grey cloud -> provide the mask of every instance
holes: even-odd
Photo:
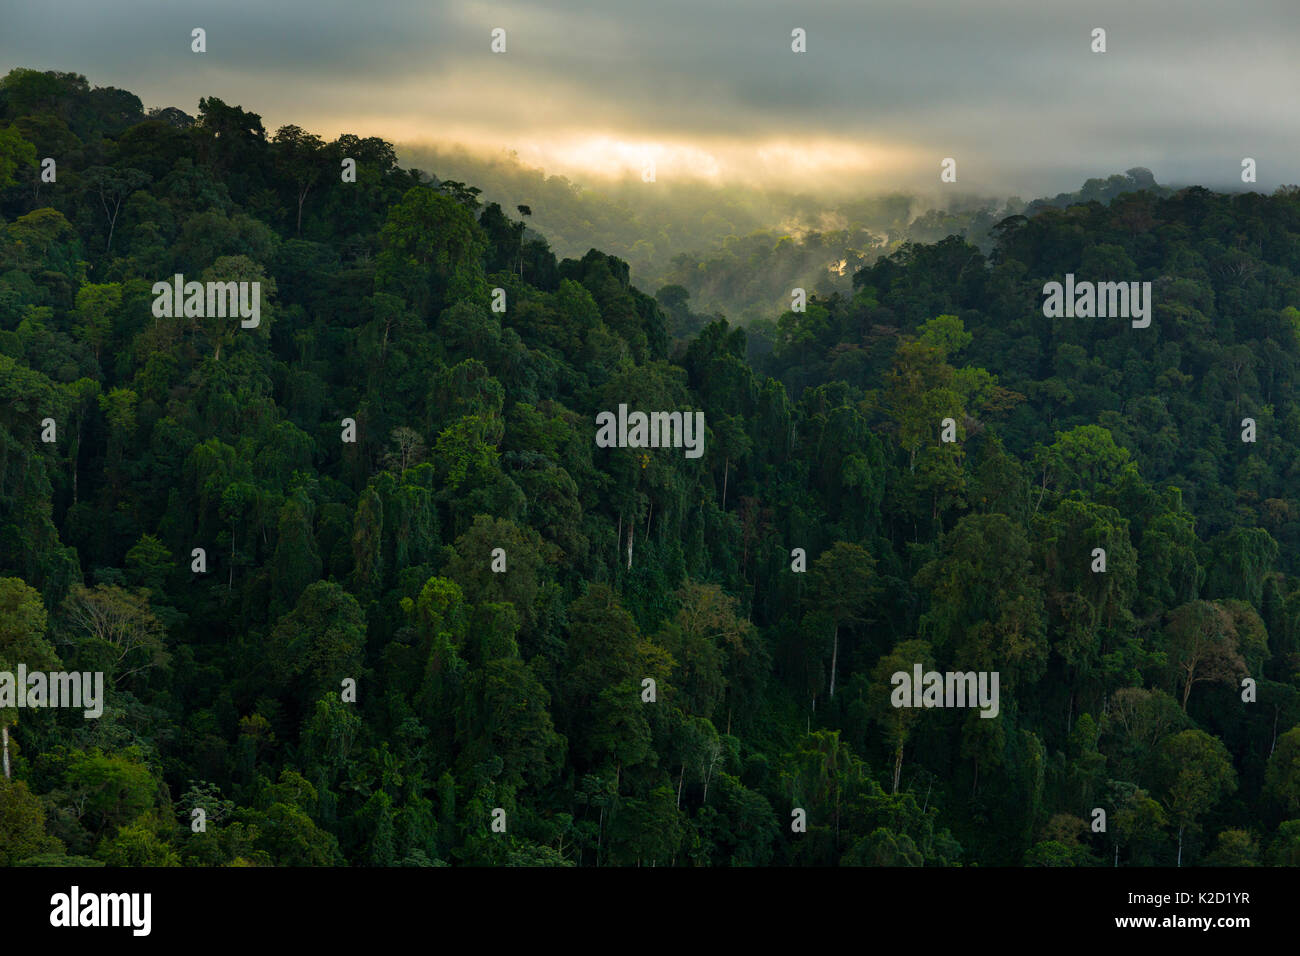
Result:
[[[1164,180],[1224,182],[1226,164],[1248,154],[1260,160],[1260,185],[1300,181],[1300,135],[1289,115],[1300,51],[1300,5],[1292,1],[1145,3],[1105,0],[1077,6],[1030,0],[859,2],[533,0],[511,3],[411,0],[387,2],[229,0],[219,5],[180,5],[159,0],[48,0],[5,13],[0,59],[11,65],[78,70],[96,84],[131,88],[151,105],[175,105],[194,111],[199,95],[217,95],[263,114],[271,126],[312,117],[361,116],[370,102],[376,122],[397,120],[436,139],[441,123],[497,124],[502,147],[545,134],[547,125],[593,123],[632,136],[760,138],[766,136],[861,138],[957,157],[964,176],[1006,190],[1075,189],[1080,172],[1100,176],[1142,163]],[[488,30],[505,26],[511,47],[504,58],[488,54]],[[201,58],[189,52],[189,29],[205,27],[211,51]],[[1092,27],[1107,28],[1109,53],[1088,52]],[[790,29],[807,29],[809,53],[790,53]]]

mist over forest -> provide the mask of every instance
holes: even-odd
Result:
[[[987,254],[992,248],[991,228],[1008,217],[1081,202],[1108,202],[1125,192],[1144,190],[1160,196],[1174,190],[1157,184],[1151,171],[1139,168],[1087,180],[1077,191],[1042,198],[990,197],[962,192],[896,193],[856,196],[850,183],[830,184],[821,179],[812,191],[783,190],[752,183],[728,186],[702,180],[644,182],[640,174],[581,182],[528,165],[511,152],[489,155],[463,148],[397,144],[401,164],[444,179],[476,184],[485,201],[494,201],[510,212],[527,205],[529,230],[545,236],[559,255],[579,258],[592,248],[602,249],[628,262],[633,283],[655,293],[667,285],[685,288],[692,310],[744,324],[788,307],[793,287],[823,296],[850,292],[853,273],[908,243],[933,243],[953,234],[962,237]]]

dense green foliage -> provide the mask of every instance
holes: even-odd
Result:
[[[388,143],[348,136],[328,144],[292,126],[268,136],[256,114],[205,98],[196,121],[71,75],[15,70],[0,87],[0,665],[104,671],[109,701],[98,720],[64,709],[5,710],[14,779],[0,782],[0,864],[381,865],[1088,865],[1300,863],[1300,337],[1300,196],[1132,192],[1001,221],[985,254],[960,238],[904,247],[855,272],[851,289],[743,329],[693,313],[685,288],[650,297],[632,287],[625,262],[597,251],[565,260],[471,187],[400,168]],[[1116,319],[1044,319],[1041,285],[1066,273],[1154,283],[1155,319],[1147,330]],[[596,448],[595,415],[623,403],[638,409],[703,409],[709,432],[701,459],[674,449]],[[889,676],[913,666],[1000,672],[1001,713],[892,708]],[[153,316],[151,286],[173,277],[263,282],[262,323]],[[58,182],[39,185],[38,161],[57,157]],[[357,182],[340,182],[342,158],[357,159]],[[942,419],[955,420],[959,441],[940,443]],[[1258,442],[1239,440],[1245,417],[1257,421]],[[1106,832],[1090,831],[1094,807],[1107,811]],[[1258,700],[1242,701],[1242,678],[1256,680]],[[1105,574],[1090,569],[1096,547],[1109,555]]]

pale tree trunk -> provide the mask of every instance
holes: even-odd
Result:
[[[0,735],[3,739],[3,772],[6,780],[10,779],[9,737],[7,724],[0,724]]]
[[[632,567],[633,555],[633,545],[634,531],[635,527],[634,523],[629,523],[629,535],[627,545],[627,567],[630,571]]]
[[[896,755],[893,778],[893,788],[892,792],[896,794],[898,790],[904,751],[903,745],[900,743],[896,751]]]
[[[1178,847],[1177,866],[1181,868],[1181,859],[1183,843],[1184,826],[1180,825],[1178,837]]]
[[[704,786],[702,804],[707,802],[707,795],[712,774],[723,751],[724,750],[720,742],[714,744],[709,753],[709,759],[706,768],[702,766],[705,771],[704,776]]]
[[[729,472],[729,459],[724,459],[724,484],[722,498],[722,510],[725,511],[727,492],[727,484]]]
[[[829,688],[829,697],[833,699],[835,687],[837,666],[838,648],[838,624],[834,632],[832,662],[832,670]]]
[[[1185,713],[1186,711],[1191,688],[1195,680],[1195,671],[1198,661],[1193,661],[1187,669],[1188,676],[1184,686],[1182,698],[1182,708]]]
[[[110,226],[106,247],[105,257],[110,253],[115,229],[115,224],[121,204],[121,198],[119,197],[113,208],[113,212],[108,215]],[[108,208],[107,203],[101,192],[101,201],[104,207],[106,214],[108,214]]]
[[[77,461],[79,453],[79,444],[80,424],[78,430],[77,437],[73,444],[71,459],[72,467],[72,498],[74,506],[78,501],[78,474]]]

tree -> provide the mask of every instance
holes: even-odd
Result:
[[[112,838],[102,843],[97,855],[108,866],[158,867],[181,866],[180,855],[162,837],[173,828],[161,821],[156,813],[150,812],[142,815],[134,821],[119,828]]]
[[[1300,816],[1300,725],[1281,735],[1269,759],[1265,775],[1265,791],[1287,817]]]
[[[1192,687],[1198,682],[1213,681],[1235,686],[1247,670],[1240,651],[1237,631],[1231,614],[1220,604],[1206,601],[1193,601],[1173,611],[1168,625],[1170,666],[1181,685],[1181,703],[1185,712]]]
[[[671,788],[661,785],[650,792],[646,799],[628,798],[619,801],[610,822],[610,861],[618,865],[662,865],[671,863],[681,842],[684,829],[679,811],[675,807]]]
[[[303,591],[321,577],[322,565],[311,528],[309,514],[300,499],[291,498],[286,500],[280,511],[275,549],[271,564],[272,608],[280,613],[294,607]]]
[[[296,233],[301,234],[303,206],[308,195],[322,173],[326,156],[324,142],[320,137],[309,133],[294,125],[285,125],[278,130],[272,140],[278,171],[294,185],[297,210]]]
[[[144,171],[132,168],[118,168],[102,166],[92,166],[84,171],[84,182],[88,191],[93,191],[100,201],[108,226],[108,234],[105,249],[105,256],[110,255],[116,225],[124,201],[136,191],[150,182],[152,177]]]
[[[61,666],[53,648],[46,639],[47,615],[39,593],[20,579],[13,577],[1,577],[0,582],[0,670],[15,673],[20,662],[32,670],[52,670]],[[0,748],[4,779],[10,779],[9,726],[17,722],[18,713],[15,707],[0,708]]]
[[[111,335],[114,316],[121,304],[121,287],[119,283],[96,284],[86,283],[77,291],[76,310],[79,322],[78,330],[82,336],[92,347],[96,361],[100,360],[102,350]]]
[[[391,431],[390,436],[394,447],[383,456],[385,467],[393,468],[401,473],[424,460],[425,448],[420,434],[413,429],[402,426],[398,426]]]
[[[1116,444],[1110,432],[1101,426],[1083,425],[1065,432],[1058,432],[1052,445],[1037,450],[1034,457],[1034,466],[1039,478],[1039,487],[1036,494],[1035,512],[1042,503],[1045,494],[1050,490],[1063,494],[1077,489],[1090,497],[1096,497],[1101,489],[1115,485],[1126,468],[1131,467],[1129,452]]]
[[[339,585],[333,582],[315,581],[303,591],[292,611],[282,617],[270,635],[267,652],[276,683],[293,688],[297,699],[303,706],[327,693],[338,694],[344,677],[360,681],[366,637],[366,621],[359,603]]]
[[[1207,865],[1239,867],[1256,865],[1259,857],[1259,848],[1257,842],[1249,832],[1241,829],[1231,829],[1220,832],[1215,850],[1207,858]]]
[[[471,694],[475,702],[474,740],[468,741],[462,759],[467,766],[493,755],[501,759],[503,780],[515,786],[544,787],[561,766],[565,748],[565,740],[555,732],[549,711],[550,696],[529,665],[519,659],[498,659],[487,662],[472,684]]]
[[[31,793],[26,782],[21,780],[11,780],[7,778],[0,779],[0,865],[8,867],[41,853],[52,853],[62,848],[61,842],[45,833],[45,813],[39,798]]]
[[[827,615],[832,623],[833,635],[829,698],[834,699],[839,651],[840,628],[846,625],[865,622],[865,611],[879,590],[874,579],[875,560],[863,547],[845,542],[838,542],[817,558],[811,570],[807,602],[809,606]]]
[[[64,616],[69,626],[82,638],[76,645],[80,653],[102,654],[115,682],[121,682],[138,673],[165,665],[170,657],[165,647],[166,631],[151,611],[146,591],[140,590],[133,592],[115,585],[99,584],[91,590],[79,585],[73,587],[63,606]]]
[[[460,270],[470,269],[479,264],[487,243],[466,206],[439,192],[425,187],[414,187],[391,210],[380,234],[381,249],[376,262],[376,290],[400,294],[418,313],[425,314],[436,297],[440,299],[450,280]]]
[[[933,668],[933,660],[929,643],[919,640],[907,640],[899,643],[891,652],[880,659],[872,672],[871,692],[867,702],[868,711],[873,721],[879,725],[887,743],[892,749],[894,756],[891,792],[897,793],[903,764],[904,748],[923,712],[918,708],[893,706],[889,690],[892,676],[900,672],[912,675],[914,665],[920,664],[924,673]]]
[[[19,180],[19,174],[36,165],[36,149],[31,143],[25,140],[14,126],[0,129],[0,189],[15,185]]]
[[[1042,674],[1047,655],[1042,587],[1032,565],[1029,543],[1023,529],[1004,515],[970,515],[962,519],[943,539],[941,556],[923,567],[916,576],[917,586],[930,594],[929,608],[920,619],[920,636],[930,641],[940,661],[950,660],[966,669],[1000,671],[1002,691],[1008,690],[1020,680],[1030,683]]]
[[[1109,831],[1114,847],[1114,865],[1118,867],[1121,849],[1128,850],[1131,865],[1150,863],[1157,844],[1163,842],[1162,830],[1169,823],[1164,809],[1148,792],[1130,783],[1111,780],[1108,785],[1114,809],[1110,818]]]
[[[447,558],[445,574],[460,585],[472,603],[507,602],[513,606],[526,626],[531,626],[536,619],[536,603],[542,580],[546,549],[538,534],[532,528],[486,515],[478,515],[469,529],[457,539]],[[498,548],[504,550],[505,573],[495,572]]]
[[[75,751],[67,761],[63,783],[70,802],[83,825],[88,825],[92,833],[113,832],[155,807],[159,790],[159,781],[144,762],[138,749],[130,748],[119,754],[106,754],[96,748],[87,752]]]
[[[1161,744],[1159,754],[1159,771],[1164,784],[1164,802],[1172,821],[1178,825],[1178,848],[1177,865],[1181,867],[1184,832],[1189,826],[1195,828],[1197,820],[1224,798],[1236,790],[1236,776],[1231,760],[1222,742],[1201,730],[1187,730],[1167,737]]]

